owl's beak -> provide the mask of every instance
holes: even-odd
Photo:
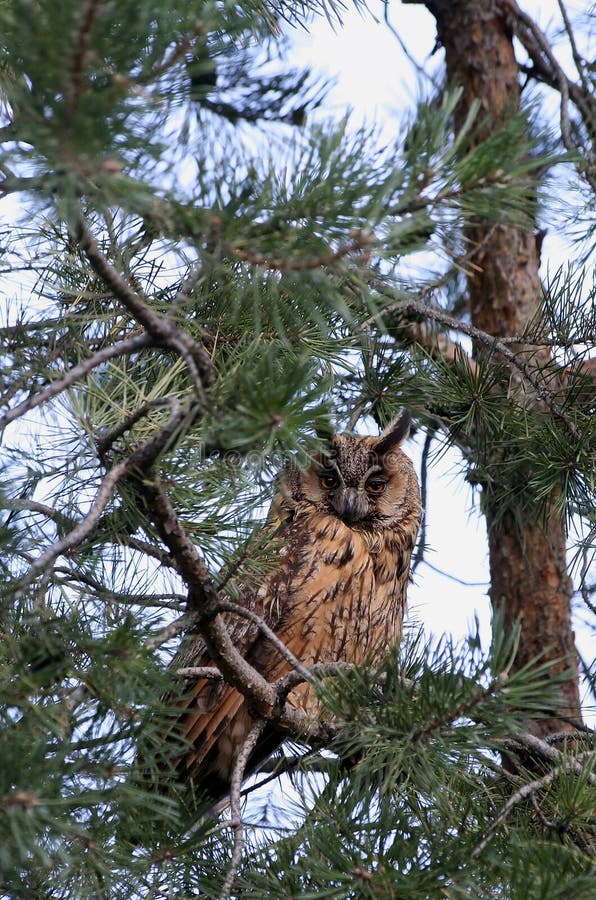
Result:
[[[335,492],[331,501],[334,508],[338,514],[345,522],[350,523],[357,521],[365,515],[366,509],[358,492],[355,488],[344,488]]]

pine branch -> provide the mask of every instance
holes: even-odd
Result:
[[[169,419],[161,429],[123,460],[113,466],[104,477],[87,514],[69,533],[55,542],[31,564],[29,571],[20,579],[19,596],[25,587],[31,583],[37,575],[47,570],[60,554],[75,547],[91,534],[99,521],[101,514],[108,504],[119,481],[132,472],[138,467],[142,467],[154,462],[157,456],[164,450],[187,416],[187,405],[181,403],[172,397],[168,403],[172,410]]]
[[[564,425],[569,434],[576,440],[579,436],[576,425],[561,406],[556,401],[548,387],[540,370],[532,366],[497,338],[436,308],[416,300],[400,297],[397,301],[366,320],[363,327],[368,327],[386,317],[397,314],[428,318],[449,328],[467,335],[504,359],[513,368],[519,371],[533,388],[537,397]],[[395,297],[396,292],[377,280],[373,280],[374,285],[381,294],[390,297]]]
[[[533,795],[544,787],[549,786],[561,770],[555,769],[541,777],[525,784],[512,795],[503,806],[499,814],[487,829],[482,839],[473,849],[471,854],[472,858],[478,858],[492,840],[500,827],[506,820],[510,812],[517,804]]]
[[[158,346],[173,350],[183,358],[186,364],[198,398],[203,408],[208,405],[205,390],[212,386],[217,376],[210,355],[189,334],[178,327],[170,317],[161,316],[152,310],[142,297],[131,289],[126,282],[101,252],[82,213],[77,221],[77,238],[93,269],[113,293],[116,298],[146,330]]]
[[[93,27],[95,20],[101,13],[101,0],[88,0],[82,12],[79,27],[74,42],[74,54],[68,75],[65,95],[70,117],[74,117],[78,100],[83,88],[84,69],[87,64]]]
[[[62,392],[85,377],[89,372],[113,358],[135,353],[144,348],[151,346],[153,339],[148,333],[138,334],[105,347],[98,351],[90,357],[70,369],[61,377],[53,381],[45,388],[29,397],[0,418],[0,427],[3,427]]]

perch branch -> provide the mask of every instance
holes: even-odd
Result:
[[[284,658],[288,661],[295,671],[301,675],[301,679],[308,681],[312,680],[312,674],[310,669],[303,665],[260,616],[251,610],[234,603],[221,599],[218,603],[218,608],[222,611],[230,612],[247,619],[257,626],[260,631],[273,645]]]
[[[154,470],[143,484],[143,496],[162,540],[178,563],[178,569],[189,589],[189,607],[204,638],[208,649],[217,665],[228,682],[246,696],[251,705],[259,712],[269,716],[276,703],[275,690],[241,655],[232,641],[220,613],[221,603],[209,572],[199,552],[182,527],[162,485]]]

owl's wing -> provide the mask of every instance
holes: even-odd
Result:
[[[223,681],[199,678],[188,687],[182,700],[177,700],[181,712],[177,734],[190,746],[177,761],[176,768],[181,781],[191,780],[215,798],[226,793],[236,750],[248,732],[251,722],[243,694]],[[264,577],[264,589],[257,591],[248,589],[242,592],[242,606],[260,616],[270,628],[275,630],[284,616],[284,596],[278,581]],[[263,655],[262,644],[268,644],[257,626],[242,616],[226,612],[222,615],[234,646],[245,659],[257,659]],[[170,665],[174,671],[181,668],[214,666],[213,661],[201,635],[187,635]],[[293,517],[292,505],[285,496],[277,495],[269,512],[266,531],[269,539],[273,540],[281,534]],[[260,758],[266,756],[275,749],[276,741]],[[175,702],[172,697],[163,699],[165,703]],[[276,571],[280,568],[276,560]]]
[[[190,684],[179,704],[180,712],[178,735],[191,746],[177,762],[178,775],[183,782],[193,778],[211,793],[220,793],[217,789],[212,791],[208,783],[202,784],[210,771],[216,772],[222,768],[218,743],[221,736],[236,718],[244,702],[243,695],[224,682],[199,677]],[[215,665],[200,635],[192,635],[187,637],[170,665],[174,670],[185,667],[209,667]],[[246,656],[259,636],[258,628],[247,620],[225,613],[223,617],[235,647],[242,656]]]

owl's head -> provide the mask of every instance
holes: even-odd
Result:
[[[412,463],[399,447],[408,436],[411,416],[405,411],[377,437],[365,437],[337,434],[330,439],[329,452],[315,455],[311,466],[302,472],[293,466],[286,470],[282,491],[290,501],[311,503],[318,509],[339,517],[349,526],[359,528],[382,527],[410,513],[418,516],[420,505],[418,483]]]

